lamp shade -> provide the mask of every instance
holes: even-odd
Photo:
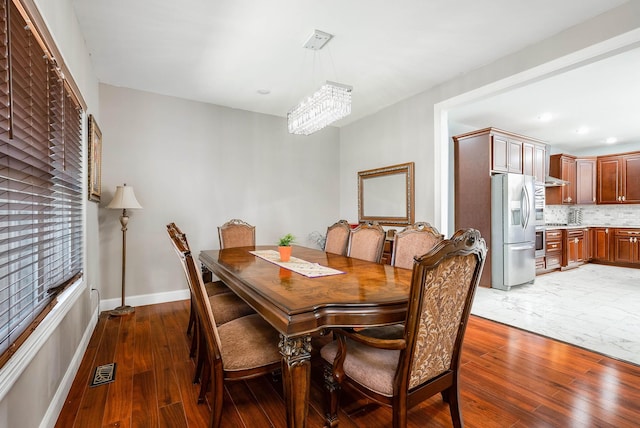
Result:
[[[113,198],[106,208],[112,209],[140,209],[144,208],[140,205],[135,196],[133,187],[124,185],[116,187],[116,191]]]

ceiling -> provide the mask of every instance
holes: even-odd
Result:
[[[72,0],[98,80],[103,83],[284,117],[289,109],[327,79],[354,86],[352,115],[336,124],[342,126],[517,51],[622,4],[626,0],[467,0],[445,1],[406,0],[397,3],[384,0],[328,0],[311,2],[307,0],[129,0]],[[497,126],[548,141],[570,144],[578,138],[570,132],[580,126],[590,126],[592,143],[610,136],[639,141],[640,126],[633,130],[626,128],[638,117],[640,98],[630,99],[629,93],[639,94],[640,79],[634,79],[629,70],[639,70],[640,54],[636,51],[525,87],[451,111],[450,118],[471,127]],[[335,35],[326,47],[315,53],[301,47],[316,28]],[[539,129],[534,118],[544,110],[554,114],[555,119]]]

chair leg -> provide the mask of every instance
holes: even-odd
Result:
[[[192,337],[189,355],[190,358],[194,358],[196,354],[198,348],[198,344],[199,336],[198,338],[199,333],[197,327],[196,327],[192,333]]]
[[[203,364],[199,395],[197,401],[198,405],[204,402],[206,398],[206,394],[211,380],[211,368],[208,360]],[[214,399],[215,401],[215,396]]]
[[[325,399],[325,427],[333,428],[338,427],[339,422],[338,417],[338,411],[341,387],[333,376],[333,367],[329,364],[324,364],[324,385],[326,390]]]
[[[462,416],[459,404],[459,396],[458,391],[457,384],[454,385],[442,392],[443,396],[447,396],[446,402],[449,404],[453,427],[456,428],[463,428],[463,423]]]
[[[206,350],[204,344],[200,339],[202,337],[202,333],[198,324],[196,327],[195,335],[197,335],[198,339],[196,362],[193,383],[195,384],[201,381],[201,377],[204,363],[205,363],[207,355],[206,354]]]
[[[191,298],[190,305],[190,312],[187,331],[186,332],[187,336],[191,336],[193,327],[195,323],[195,311],[194,302],[193,298]]]

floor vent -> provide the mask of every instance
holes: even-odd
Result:
[[[108,364],[102,365],[96,367],[89,387],[93,387],[109,383],[114,381],[115,379],[116,363],[112,363]]]

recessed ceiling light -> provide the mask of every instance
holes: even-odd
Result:
[[[268,89],[261,89],[257,90],[257,93],[261,95],[266,95],[270,94],[270,90]]]
[[[550,121],[553,117],[552,113],[546,112],[539,115],[538,116],[538,120],[545,122]]]
[[[605,140],[605,142],[608,144],[612,144],[617,142],[618,141],[616,137],[610,137]]]
[[[575,132],[579,134],[587,134],[589,132],[589,128],[584,126],[579,128],[575,131]]]

